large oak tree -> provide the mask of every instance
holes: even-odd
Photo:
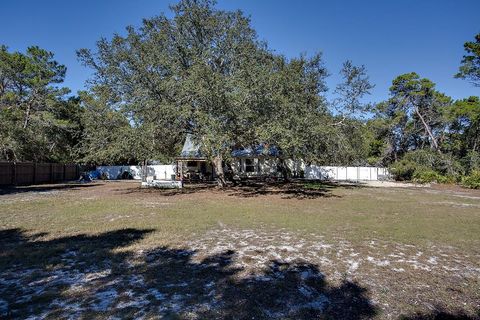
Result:
[[[312,133],[325,113],[325,105],[319,94],[324,90],[324,78],[326,73],[319,56],[289,60],[273,53],[259,40],[248,19],[240,11],[230,12],[215,9],[212,0],[184,0],[171,7],[174,16],[170,19],[163,15],[144,20],[141,28],[128,27],[126,36],[114,35],[111,40],[100,39],[95,52],[85,49],[78,50],[79,58],[96,72],[90,86],[107,86],[111,91],[113,101],[119,101],[111,106],[126,115],[133,127],[137,129],[137,140],[146,139],[141,145],[155,144],[155,150],[144,157],[154,157],[154,152],[167,154],[172,152],[171,144],[190,134],[201,147],[203,152],[214,164],[221,186],[224,182],[222,162],[230,157],[233,148],[252,146],[261,143],[275,143],[285,156],[296,158],[315,148],[304,147],[312,141],[318,141]]]

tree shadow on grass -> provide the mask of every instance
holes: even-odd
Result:
[[[176,196],[190,194],[202,193],[206,194],[209,192],[222,195],[223,194],[234,197],[245,198],[249,198],[263,196],[279,196],[284,199],[306,199],[327,198],[332,197],[339,198],[342,196],[332,193],[336,189],[353,189],[365,187],[361,185],[352,183],[338,183],[323,181],[300,181],[278,182],[271,182],[256,180],[245,180],[234,184],[230,183],[224,188],[219,189],[215,183],[203,184],[185,184],[183,189],[178,189],[139,188],[141,187],[126,189],[115,190],[126,194],[133,194],[131,193],[164,196]]]
[[[126,189],[116,189],[115,191],[121,192],[125,194],[142,194],[146,195],[171,196],[176,196],[188,194],[199,193],[204,192],[213,191],[217,190],[217,185],[214,183],[197,183],[193,184],[185,184],[183,188],[179,189],[178,188],[172,189],[151,187],[147,188],[143,187],[137,187]]]
[[[71,183],[60,183],[58,184],[39,185],[25,186],[16,186],[0,187],[0,195],[10,195],[28,193],[46,193],[59,191],[80,189],[97,186],[99,185],[94,183],[89,184]]]
[[[284,199],[309,199],[334,197],[338,198],[342,197],[331,192],[338,188],[351,188],[350,185],[343,186],[335,183],[314,181],[302,181],[280,182],[266,182],[246,181],[237,186],[233,187],[228,190],[230,196],[243,197],[245,198],[272,195],[277,195]]]
[[[370,318],[377,313],[376,307],[370,302],[367,289],[357,283],[346,281],[337,286],[329,284],[316,265],[303,262],[285,262],[272,260],[253,273],[241,275],[244,266],[235,260],[236,252],[231,250],[205,256],[190,250],[161,247],[143,252],[120,250],[145,236],[153,230],[126,229],[108,232],[97,235],[80,235],[49,240],[42,240],[43,234],[30,234],[18,229],[0,230],[0,317],[13,318],[41,317],[60,318],[97,318],[111,317],[130,318],[147,317],[218,319],[310,319],[314,318],[357,319]]]

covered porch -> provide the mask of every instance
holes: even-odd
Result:
[[[188,182],[200,182],[213,181],[215,178],[214,169],[211,163],[207,159],[200,157],[179,157],[175,159],[176,177],[177,180]]]

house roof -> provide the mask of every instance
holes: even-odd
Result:
[[[200,151],[200,146],[193,141],[191,134],[187,134],[180,156],[180,157],[185,158],[203,158],[203,156]]]
[[[261,144],[253,148],[251,147],[236,149],[231,152],[232,157],[257,157],[261,156],[274,157],[278,157],[280,153],[277,147],[266,144]],[[180,158],[189,159],[187,158],[196,159],[202,159],[206,158],[202,154],[200,150],[200,146],[193,141],[191,134],[187,134],[180,156]]]
[[[232,152],[232,156],[235,157],[255,157],[262,156],[275,157],[279,156],[279,151],[277,147],[266,144],[261,144],[253,148],[249,147],[240,149],[233,150]]]

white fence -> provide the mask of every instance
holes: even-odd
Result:
[[[347,180],[351,181],[362,180],[368,180],[373,181],[387,179],[389,175],[388,169],[380,167],[350,167],[328,166],[317,166],[314,165],[310,166],[305,166],[305,178],[311,180]]]
[[[380,167],[350,167],[328,166],[319,166],[311,165],[304,168],[305,179],[312,180],[335,180],[339,181],[346,180],[352,181],[363,180],[368,180],[373,181],[387,179],[389,175],[388,169]],[[141,179],[141,166],[100,166],[96,169],[102,173],[106,173],[109,179],[117,179],[122,173],[126,171],[132,174],[133,178],[139,180]],[[155,180],[171,180],[173,175],[175,175],[175,165],[150,165],[146,167],[148,171],[147,176],[154,177]]]
[[[141,174],[142,166],[99,166],[95,169],[101,173],[105,173],[108,177],[108,179],[114,180],[119,178],[120,175],[124,172],[128,172],[132,174],[133,178],[137,180],[141,180]],[[173,175],[175,174],[175,165],[148,165],[147,168],[147,176],[153,176],[157,180],[171,180]]]

